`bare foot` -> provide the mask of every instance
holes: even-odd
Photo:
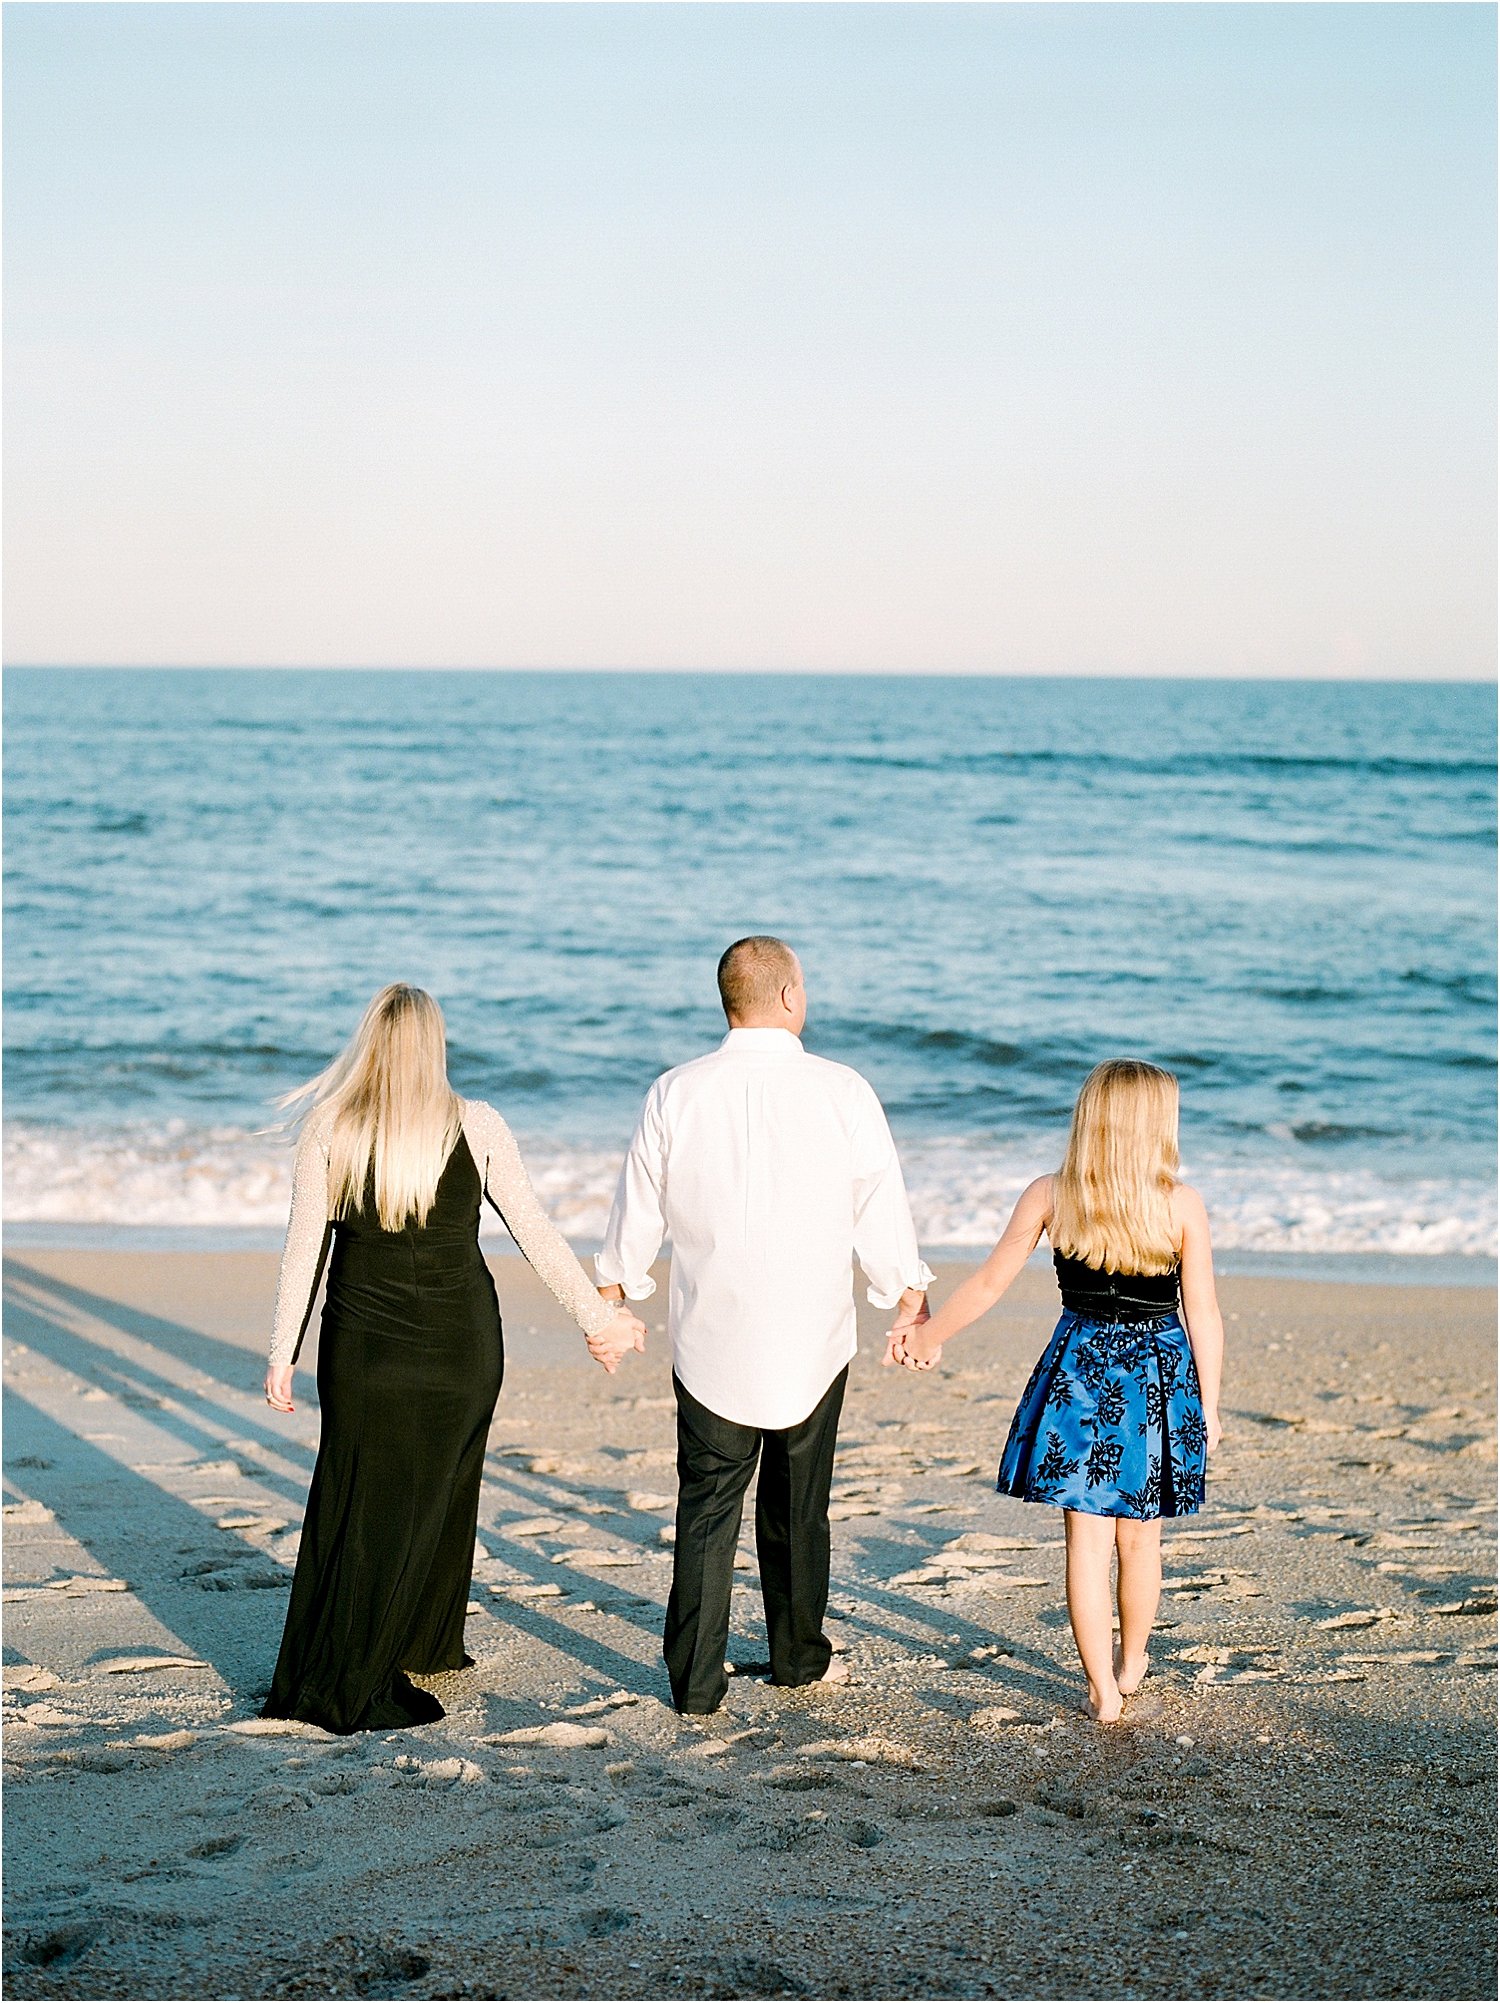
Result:
[[[821,1676],[813,1678],[802,1684],[786,1684],[778,1687],[802,1688],[820,1684],[826,1685],[845,1684],[851,1682],[851,1672],[847,1663],[840,1656],[834,1656]],[[772,1681],[772,1666],[769,1662],[759,1663],[742,1663],[733,1666],[734,1673],[741,1677],[752,1675],[763,1681]]]
[[[1123,1699],[1118,1688],[1113,1684],[1101,1691],[1090,1684],[1086,1711],[1097,1724],[1110,1725],[1120,1720],[1123,1709]]]
[[[1127,1661],[1120,1646],[1117,1642],[1114,1649],[1114,1665],[1116,1685],[1122,1697],[1128,1697],[1137,1691],[1149,1671],[1149,1653],[1143,1649],[1139,1657]]]

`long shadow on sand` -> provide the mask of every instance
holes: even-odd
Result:
[[[253,1660],[263,1656],[268,1671],[277,1644],[283,1604],[279,1594],[255,1593],[266,1614],[264,1641],[245,1638],[246,1618],[239,1594],[203,1590],[190,1568],[207,1560],[233,1561],[262,1555],[229,1532],[220,1531],[191,1506],[147,1480],[63,1426],[21,1394],[8,1391],[7,1454],[13,1463],[24,1458],[24,1490],[51,1509],[59,1524],[112,1576],[124,1579],[138,1600],[189,1650],[211,1664],[231,1687],[254,1680]]]
[[[248,1394],[259,1378],[260,1364],[243,1350],[216,1337],[57,1280],[14,1259],[4,1261],[6,1333],[24,1341],[73,1374],[149,1414],[151,1422],[173,1432],[196,1451],[226,1452],[223,1433],[193,1425],[193,1414],[275,1454],[310,1466],[314,1455],[300,1442],[238,1407],[81,1333],[57,1312],[60,1307],[83,1313],[239,1395]],[[295,1486],[268,1470],[258,1470],[256,1478],[283,1489],[291,1500],[302,1501]]]
[[[26,1485],[108,1569],[128,1578],[152,1613],[231,1680],[262,1681],[228,1633],[244,1619],[181,1576],[190,1563],[265,1557],[242,1540],[213,1526],[203,1515],[23,1400],[8,1446],[25,1437],[32,1459],[54,1460],[58,1467],[29,1472]],[[228,1435],[311,1469],[313,1450],[208,1391],[79,1331],[71,1321],[80,1312],[230,1392],[243,1394],[256,1365],[244,1350],[211,1335],[59,1280],[17,1260],[7,1260],[5,1301],[8,1332],[56,1365],[119,1400],[199,1456],[226,1455]],[[911,1625],[927,1632],[932,1650],[949,1655],[990,1642],[1006,1652],[981,1670],[999,1695],[1048,1704],[1073,1701],[1072,1680],[1059,1662],[948,1606],[937,1607],[865,1577],[835,1580],[835,1595],[851,1593],[863,1606],[845,1617],[858,1631],[911,1648]],[[659,1660],[646,1663],[532,1604],[497,1597],[489,1610],[590,1673],[637,1695],[663,1696],[666,1678]],[[556,1562],[535,1547],[482,1527],[480,1541],[533,1584],[551,1583],[588,1597],[656,1642],[663,1608],[653,1599],[613,1591],[588,1573]],[[491,1464],[486,1480],[537,1506],[567,1508],[595,1492],[591,1486],[550,1481]],[[607,1535],[649,1549],[660,1523],[650,1512],[614,1511]],[[262,1464],[245,1473],[301,1512],[306,1484]],[[134,1488],[134,1497],[101,1508],[92,1500],[110,1484]],[[910,1546],[891,1544],[886,1552],[861,1554],[909,1565]],[[148,1551],[159,1564],[168,1555],[182,1561],[151,1578],[143,1561]],[[267,1634],[265,1658],[274,1655],[274,1635]],[[125,1523],[145,1524],[143,1532],[123,1532]],[[79,1481],[63,1470],[86,1469]]]

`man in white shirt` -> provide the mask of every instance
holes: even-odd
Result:
[[[672,1242],[668,1324],[678,1410],[678,1513],[664,1651],[678,1711],[710,1714],[723,1700],[733,1565],[744,1496],[760,1459],[755,1532],[774,1683],[797,1686],[826,1677],[832,1648],[822,1629],[829,1579],[828,1504],[837,1427],[849,1362],[857,1348],[851,1260],[857,1256],[877,1308],[900,1308],[902,1321],[925,1319],[925,1291],[933,1276],[921,1260],[893,1140],[878,1098],[858,1072],[803,1051],[806,993],[797,956],[779,939],[752,936],[732,944],[719,963],[717,979],[730,1030],[717,1050],[665,1073],[648,1092],[620,1180],[596,1273],[605,1299],[645,1300],[656,1288],[648,1270],[666,1235]]]

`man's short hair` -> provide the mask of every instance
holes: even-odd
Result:
[[[798,980],[801,971],[795,954],[785,942],[768,935],[752,935],[730,944],[719,961],[717,973],[719,993],[727,1017],[741,1019],[774,1009],[782,989]]]

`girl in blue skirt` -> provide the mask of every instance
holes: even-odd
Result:
[[[1096,1067],[1078,1095],[1062,1168],[1029,1184],[991,1256],[928,1321],[892,1328],[886,1361],[929,1370],[947,1340],[980,1317],[1001,1297],[1045,1233],[1052,1247],[1064,1311],[1026,1386],[1011,1426],[999,1469],[999,1491],[1065,1510],[1067,1608],[1088,1685],[1089,1710],[1100,1723],[1113,1723],[1147,1672],[1149,1642],[1161,1591],[1160,1520],[1195,1513],[1203,1501],[1206,1454],[1218,1444],[1223,1328],[1215,1291],[1208,1220],[1201,1197],[1178,1179],[1178,1084],[1171,1074],[1141,1060],[1113,1059]],[[1117,1559],[1118,1643],[1112,1642],[1111,1554]]]

